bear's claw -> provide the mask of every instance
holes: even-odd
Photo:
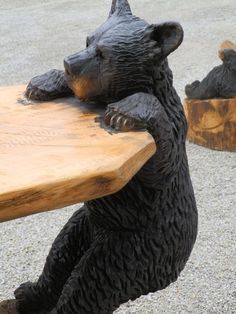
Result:
[[[107,125],[114,129],[118,131],[127,131],[140,129],[144,129],[144,126],[138,121],[133,118],[132,118],[121,113],[117,113],[116,111],[110,111],[108,110],[105,114],[104,120],[105,120],[106,125]]]
[[[131,104],[122,103],[122,102],[123,101],[108,105],[104,118],[105,124],[118,131],[119,131],[142,130],[146,128],[146,122],[141,119],[139,119],[139,117],[137,113],[137,105]]]

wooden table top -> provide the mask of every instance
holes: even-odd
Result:
[[[102,116],[103,110],[96,108],[93,104],[85,105],[73,97],[63,98],[49,102],[28,102],[24,97],[23,92],[26,86],[13,86],[9,87],[0,87],[0,222],[77,203],[111,194],[121,189],[156,151],[156,146],[152,137],[146,132],[134,132],[116,133],[102,127],[98,118]]]

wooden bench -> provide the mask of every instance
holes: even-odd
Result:
[[[0,87],[0,222],[77,203],[111,194],[121,189],[156,151],[156,146],[152,137],[146,132],[136,132],[116,133],[101,127],[101,117],[104,111],[91,104],[86,106],[73,97],[60,99],[51,102],[31,103],[25,99],[23,93],[25,86],[14,86],[12,87]]]

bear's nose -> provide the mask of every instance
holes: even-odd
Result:
[[[64,60],[64,66],[66,75],[71,76],[72,75],[72,71],[71,66],[68,60],[67,59],[66,57]]]

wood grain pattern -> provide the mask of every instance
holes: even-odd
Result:
[[[185,99],[184,107],[188,122],[189,127],[187,136],[188,140],[194,143],[214,149],[219,150],[236,151],[236,97],[231,99],[221,99],[199,100],[195,100]]]
[[[49,210],[84,201],[104,196],[115,192],[122,188],[131,178],[156,151],[156,146],[151,136],[146,132],[115,133],[104,129],[94,120],[103,114],[103,110],[92,104],[86,106],[73,97],[60,99],[51,102],[37,103],[28,103],[23,96],[24,86],[15,86],[11,87],[0,87],[0,222],[31,214]]]

